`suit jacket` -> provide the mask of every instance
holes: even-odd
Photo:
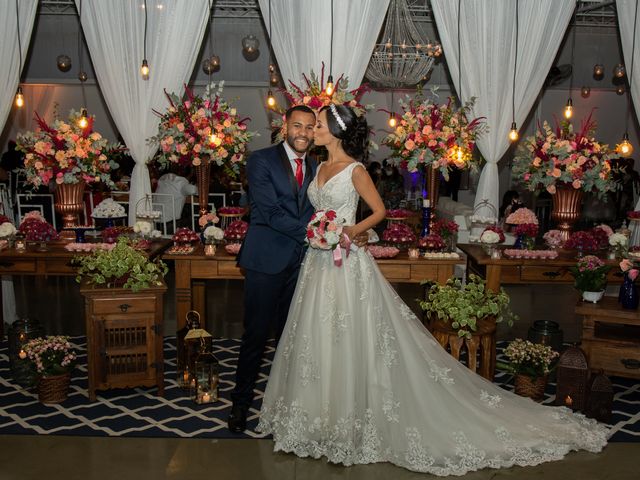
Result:
[[[299,188],[284,146],[280,144],[259,150],[251,154],[247,161],[246,169],[248,181],[248,196],[251,209],[249,228],[238,257],[238,264],[244,268],[270,274],[278,274],[289,265],[302,259],[307,224],[313,212],[313,208],[306,195],[307,189],[316,172],[316,162],[307,155],[305,162],[306,167],[303,185]]]

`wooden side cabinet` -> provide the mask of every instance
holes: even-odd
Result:
[[[166,285],[145,289],[134,293],[130,289],[116,288],[95,288],[84,283],[79,291],[85,298],[85,313],[87,341],[88,387],[89,400],[96,401],[96,390],[142,386],[157,386],[159,395],[164,396],[163,355],[163,296],[166,290]]]
[[[633,378],[640,378],[640,311],[623,309],[615,297],[604,297],[599,303],[593,304],[580,301],[575,311],[584,316],[582,334],[582,347],[587,357],[590,370],[603,370],[605,374]]]

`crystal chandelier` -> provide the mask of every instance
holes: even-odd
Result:
[[[367,79],[383,86],[394,87],[405,85],[415,85],[423,80],[431,70],[435,57],[442,55],[442,48],[440,44],[432,42],[417,30],[413,22],[406,0],[391,0],[381,41],[384,42],[376,44],[366,72]]]

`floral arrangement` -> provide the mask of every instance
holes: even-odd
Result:
[[[48,336],[43,338],[37,338],[29,340],[23,347],[23,351],[27,358],[33,365],[36,371],[40,376],[45,377],[59,375],[69,372],[73,369],[77,357],[69,341],[69,337],[65,336]]]
[[[467,117],[474,104],[475,98],[466,103],[461,108],[457,108],[455,100],[450,96],[446,103],[439,105],[427,100],[418,99],[409,101],[400,100],[400,105],[403,112],[395,130],[384,139],[382,143],[391,149],[392,157],[399,160],[400,167],[411,172],[417,171],[419,167],[438,169],[447,180],[450,166],[454,165],[459,168],[470,168],[477,171],[479,162],[472,157],[471,153],[474,148],[477,136],[484,130],[485,125],[481,117],[468,122]]]
[[[248,229],[248,223],[242,220],[235,220],[227,226],[224,232],[224,238],[227,240],[236,241],[240,241],[244,239],[247,233]]]
[[[513,225],[528,224],[533,224],[538,225],[539,222],[538,219],[533,211],[527,208],[519,208],[507,216],[505,223]]]
[[[501,242],[500,238],[501,238],[499,234],[496,232],[492,230],[487,230],[485,229],[482,233],[480,237],[480,242],[484,244],[496,244]],[[503,240],[501,241],[504,241],[504,237],[503,235]]]
[[[543,236],[543,238],[549,247],[553,248],[557,248],[561,246],[564,242],[561,230],[553,229],[546,232]]]
[[[569,267],[569,271],[573,276],[575,280],[575,288],[582,292],[599,292],[605,288],[607,281],[607,274],[611,268],[596,256],[588,255],[579,260],[575,266]]]
[[[94,116],[87,117],[87,126],[83,128],[78,125],[82,114],[71,109],[67,123],[57,118],[50,126],[36,113],[36,119],[39,129],[34,132],[27,132],[18,136],[16,148],[25,153],[23,172],[26,176],[27,182],[35,188],[49,185],[53,180],[58,184],[73,184],[83,181],[88,184],[101,182],[110,188],[115,187],[110,177],[112,170],[118,168],[118,164],[108,158],[115,152],[122,149],[121,145],[111,144],[97,132],[93,131]]]
[[[621,270],[625,276],[631,279],[631,281],[635,281],[640,271],[639,269],[635,268],[633,262],[628,259],[623,259],[619,265]]]
[[[12,222],[6,221],[1,223],[0,224],[0,238],[5,238],[12,237],[17,231],[15,227]]]
[[[399,251],[396,247],[380,246],[376,245],[367,246],[367,251],[375,258],[392,258],[398,255]]]
[[[358,116],[362,116],[368,111],[373,109],[374,105],[365,105],[360,102],[361,98],[369,89],[367,85],[362,85],[354,90],[348,90],[348,78],[341,75],[334,84],[334,90],[331,96],[326,93],[324,78],[324,72],[325,66],[322,62],[320,78],[312,70],[309,75],[303,74],[305,88],[300,87],[289,80],[289,87],[281,90],[289,102],[290,106],[305,105],[316,111],[323,107],[332,104],[342,104],[351,107]],[[274,109],[279,115],[271,121],[272,129],[278,131],[277,141],[282,141],[284,137],[282,129],[284,125],[284,115],[287,110],[276,106]]]
[[[219,222],[219,217],[213,212],[209,212],[200,216],[198,220],[198,223],[202,230],[208,226],[213,225]]]
[[[506,321],[510,326],[516,318],[509,306],[510,300],[502,287],[499,292],[494,292],[486,288],[486,281],[474,274],[470,274],[464,286],[459,278],[450,278],[445,285],[433,284],[427,292],[426,299],[419,302],[422,310],[441,320],[449,322],[451,327],[458,331],[459,337],[471,338],[473,332],[477,330],[477,321],[487,317],[494,316],[497,322]]]
[[[386,212],[386,218],[393,219],[405,219],[414,215],[416,213],[410,210],[399,208],[401,209],[387,209]]]
[[[431,229],[434,234],[440,235],[443,239],[447,239],[453,236],[458,232],[459,228],[458,224],[454,221],[442,218],[434,221]]]
[[[146,221],[136,221],[133,227],[133,232],[139,234],[144,237],[151,235],[153,228],[152,224]]]
[[[39,211],[31,211],[24,216],[18,230],[20,234],[24,235],[27,241],[38,242],[45,242],[58,239],[58,234],[51,224],[46,221]]]
[[[166,264],[158,259],[153,261],[132,246],[128,239],[120,238],[114,248],[110,250],[95,250],[90,255],[75,256],[72,262],[78,267],[76,280],[79,284],[84,278],[90,284],[112,288],[116,287],[129,288],[134,292],[157,285],[161,285],[164,277],[168,271]]]
[[[614,234],[614,233],[613,229],[609,226],[605,224],[601,224],[595,227],[594,227],[602,230],[606,233],[607,237],[609,237]]]
[[[133,232],[133,227],[123,226],[106,227],[101,233],[101,235],[103,242],[111,244],[115,244],[118,238],[123,235],[127,235]]]
[[[403,223],[397,222],[393,222],[383,231],[382,236],[383,241],[399,244],[405,244],[412,243],[416,241],[416,236],[409,226]]]
[[[583,251],[591,251],[591,252],[606,248],[608,247],[609,243],[608,237],[605,231],[602,228],[596,227],[587,231],[581,231],[573,232],[569,238],[565,243],[564,248],[567,249],[573,249]]]
[[[582,190],[586,192],[596,192],[601,196],[607,192],[618,188],[618,184],[612,181],[610,161],[613,154],[606,145],[598,143],[593,137],[596,125],[591,113],[582,123],[579,132],[574,132],[571,124],[567,121],[557,124],[554,130],[546,121],[535,135],[524,140],[514,159],[513,174],[528,190],[533,191],[543,188],[553,195],[559,186]]]
[[[213,241],[222,241],[224,238],[224,232],[221,228],[211,225],[204,228],[203,235],[206,240]]]
[[[181,227],[183,228],[178,228],[172,237],[173,242],[179,244],[188,244],[199,241],[200,239],[197,233],[190,229],[185,227]]]
[[[518,224],[514,230],[514,234],[517,236],[521,236],[529,238],[536,238],[538,231],[538,225],[533,223],[526,223],[522,224]]]
[[[124,217],[126,214],[124,206],[116,202],[111,198],[106,198],[97,205],[93,210],[91,216],[94,218],[113,218]]]
[[[517,338],[509,343],[503,353],[510,362],[496,362],[496,368],[515,374],[520,374],[532,377],[533,379],[547,375],[550,372],[553,361],[559,356],[558,352],[554,351],[551,347],[546,345],[535,343]]]
[[[494,225],[488,225],[484,230],[480,236],[480,241],[483,243],[502,243],[505,241],[505,237],[503,229],[498,226]],[[492,232],[498,235],[498,240],[495,242],[488,242],[482,239],[483,235],[487,232]],[[489,238],[495,238],[491,236],[490,236]]]
[[[231,107],[222,97],[224,82],[208,84],[204,96],[197,96],[185,86],[186,99],[182,100],[176,95],[165,92],[170,105],[164,113],[155,112],[160,118],[158,133],[148,141],[160,147],[157,159],[161,166],[166,167],[173,163],[198,166],[205,162],[211,162],[224,168],[227,173],[233,176],[239,173],[240,166],[244,164],[247,150],[247,144],[256,134],[247,130],[247,122],[250,118],[239,118],[236,109]]]
[[[612,233],[609,237],[609,244],[615,252],[616,256],[621,257],[627,253],[628,247],[628,237],[621,233]]]
[[[446,244],[441,235],[434,233],[430,234],[420,238],[417,243],[418,248],[429,251],[441,251],[446,249]]]
[[[335,250],[339,245],[340,239],[340,235],[342,228],[339,221],[336,218],[336,212],[333,210],[319,210],[313,214],[307,226],[306,233],[306,242],[312,248],[327,250]]]

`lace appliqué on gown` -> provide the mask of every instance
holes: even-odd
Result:
[[[445,352],[384,278],[371,256],[362,250],[352,252],[340,268],[334,265],[331,252],[309,249],[304,260],[286,326],[276,353],[264,398],[258,430],[274,435],[275,449],[347,465],[388,461],[411,470],[439,475],[460,475],[477,469],[533,465],[561,458],[571,450],[600,451],[606,443],[607,428],[563,407],[546,407],[504,390],[470,371]],[[355,162],[332,178],[321,188],[313,180],[308,189],[309,198],[317,210],[333,209],[346,224],[354,223],[358,200],[351,178],[354,168],[364,168]]]

